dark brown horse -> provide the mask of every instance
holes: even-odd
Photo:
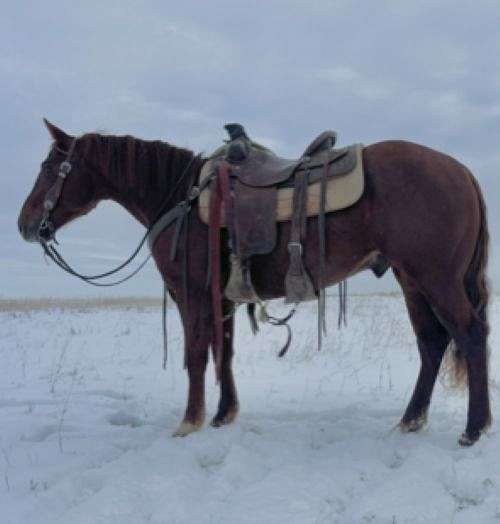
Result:
[[[326,221],[327,257],[326,280],[329,286],[371,266],[382,257],[392,269],[402,288],[421,357],[421,369],[412,397],[400,423],[402,431],[417,431],[424,425],[434,384],[446,349],[453,342],[453,359],[456,373],[469,383],[469,402],[466,428],[459,442],[464,445],[472,444],[490,424],[487,355],[487,313],[488,293],[485,274],[487,261],[488,235],[485,206],[478,184],[468,169],[452,158],[428,148],[404,141],[387,141],[365,147],[363,155],[367,186],[360,201],[348,209],[329,214]],[[27,241],[39,242],[40,223],[44,215],[43,203],[47,192],[55,183],[60,166],[73,144],[72,167],[51,218],[55,229],[88,212],[102,199],[111,199],[119,203],[145,226],[149,226],[166,194],[174,188],[169,207],[185,198],[189,185],[198,175],[204,160],[194,157],[192,152],[160,142],[149,142],[133,138],[87,134],[75,139],[51,124],[46,123],[54,143],[19,217],[19,230]],[[173,235],[173,226],[164,230],[155,245],[153,255],[159,270],[180,311],[185,333],[185,361],[189,377],[189,393],[185,416],[175,435],[186,435],[202,426],[205,416],[204,381],[213,326],[210,295],[207,289],[208,229],[199,219],[196,204],[190,212],[188,241],[179,244],[177,259],[171,263],[169,256]],[[252,263],[252,278],[259,296],[266,299],[284,297],[284,279],[288,264],[287,242],[289,237],[289,223],[278,225],[278,245],[271,254],[255,257]],[[238,413],[238,403],[231,365],[233,353],[233,320],[231,316],[224,322],[224,343],[219,408],[211,424],[218,426],[232,422]],[[310,220],[305,247],[305,263],[316,285],[318,272],[318,229],[314,218]],[[222,252],[222,283],[228,278],[228,252]],[[186,253],[188,286],[185,292],[181,260]],[[179,183],[179,178],[188,166],[189,175]]]

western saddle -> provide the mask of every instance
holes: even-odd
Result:
[[[226,297],[236,303],[250,303],[261,302],[251,283],[248,260],[254,255],[271,253],[276,246],[276,202],[278,188],[294,187],[293,214],[291,221],[291,234],[288,245],[290,256],[290,265],[286,279],[286,303],[296,303],[317,296],[302,259],[302,243],[305,239],[307,186],[317,182],[324,184],[329,178],[346,174],[356,166],[356,156],[354,148],[333,149],[337,134],[333,131],[325,131],[313,140],[299,159],[283,159],[271,151],[251,141],[240,124],[226,124],[230,139],[224,147],[218,149],[212,157],[215,161],[215,173],[219,184],[212,184],[211,207],[211,217],[222,200],[225,210],[225,223],[229,231],[232,268],[230,278],[224,292]],[[221,226],[211,218],[210,222],[214,230]]]
[[[213,180],[211,184],[209,229],[210,233],[210,277],[212,285],[212,299],[216,324],[214,340],[222,345],[222,314],[220,290],[220,230],[223,221],[228,231],[231,265],[230,277],[224,290],[225,297],[235,303],[262,303],[252,284],[250,273],[251,256],[271,253],[276,246],[277,234],[276,209],[278,190],[287,187],[293,187],[293,210],[291,220],[291,230],[288,246],[290,261],[285,281],[286,302],[294,304],[317,297],[319,302],[320,324],[324,327],[325,221],[325,187],[328,179],[350,173],[356,166],[357,158],[355,146],[333,150],[337,134],[333,131],[324,131],[312,141],[299,159],[286,159],[278,156],[268,149],[250,140],[241,124],[232,123],[225,126],[230,139],[210,157],[213,164]],[[316,289],[303,262],[303,243],[306,237],[308,184],[320,183],[321,187],[318,219],[319,233],[319,271]]]

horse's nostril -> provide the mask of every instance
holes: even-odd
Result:
[[[28,230],[26,226],[22,225],[20,225],[19,228],[20,233],[22,237],[24,240],[28,240]]]
[[[25,236],[24,233],[24,225],[20,215],[17,222],[18,228],[18,229],[20,233],[23,237]]]

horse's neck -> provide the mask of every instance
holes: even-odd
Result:
[[[106,150],[101,158],[105,159],[106,168],[103,182],[107,187],[108,198],[120,204],[140,222],[148,228],[156,218],[161,208],[166,212],[186,197],[189,185],[199,167],[196,162],[192,162],[193,153],[187,150],[159,142],[152,142],[126,137],[109,137],[108,142],[103,144]],[[190,172],[184,173],[188,167]],[[184,180],[178,181],[182,175]]]

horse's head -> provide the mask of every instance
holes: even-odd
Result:
[[[46,158],[41,164],[41,168],[33,188],[22,208],[18,221],[19,231],[25,240],[33,242],[51,240],[54,234],[60,227],[91,210],[99,202],[96,187],[96,171],[88,161],[83,158],[83,153],[79,145],[80,139],[71,136],[49,122],[44,120],[46,126],[54,141]]]

